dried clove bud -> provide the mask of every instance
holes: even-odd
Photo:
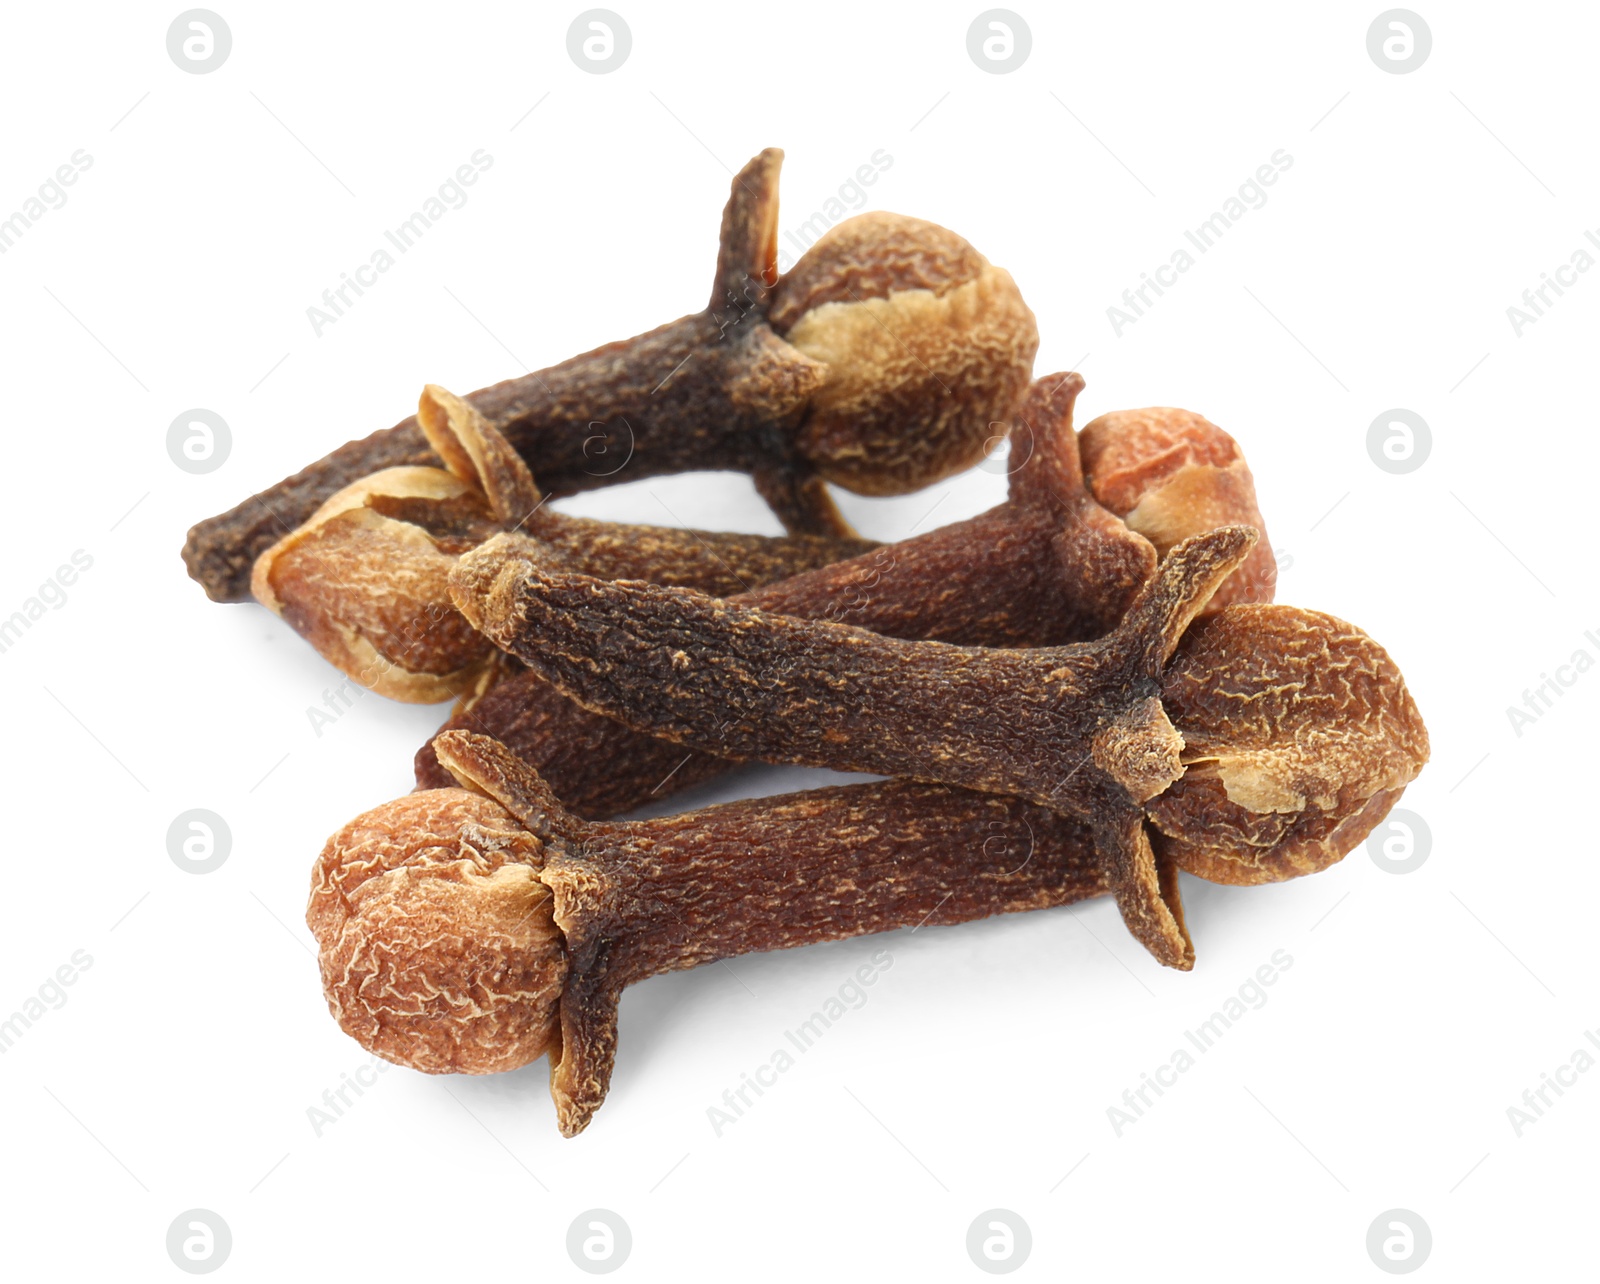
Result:
[[[588,824],[564,811],[539,776],[493,739],[452,731],[437,740],[441,758],[464,787],[415,793],[368,812],[331,837],[316,864],[306,918],[319,943],[319,962],[329,1009],[344,1030],[377,1056],[427,1072],[494,1073],[549,1055],[558,1123],[566,1137],[582,1131],[607,1094],[615,1054],[618,1000],[624,987],[654,975],[744,954],[921,925],[952,924],[1009,912],[1069,904],[1106,890],[1091,838],[1079,823],[1019,800],[906,781],[847,786],[736,803],[649,821]]]
[[[258,600],[284,618],[327,659],[363,685],[399,701],[430,702],[468,694],[479,698],[506,669],[493,645],[465,623],[450,601],[446,577],[457,556],[501,531],[514,532],[510,544],[542,565],[601,577],[639,579],[727,596],[877,547],[869,541],[817,535],[766,537],[622,524],[575,517],[550,511],[525,463],[469,403],[432,384],[422,394],[417,421],[447,468],[413,467],[386,469],[335,494],[302,526],[263,552],[254,569],[251,589]]]
[[[1277,568],[1257,502],[1253,478],[1236,441],[1219,427],[1191,410],[1157,407],[1108,413],[1090,422],[1078,437],[1083,470],[1094,497],[1152,543],[1162,557],[1185,538],[1227,525],[1251,526],[1264,534],[1240,568],[1219,588],[1203,614],[1240,602],[1271,602],[1275,591]]]
[[[997,649],[900,640],[829,622],[803,621],[686,592],[544,572],[525,561],[496,558],[490,546],[462,560],[450,579],[457,605],[474,625],[580,704],[635,728],[709,753],[912,777],[1024,797],[1089,823],[1129,930],[1166,965],[1192,967],[1192,946],[1181,925],[1174,868],[1180,857],[1283,876],[1338,857],[1369,830],[1427,760],[1427,733],[1396,666],[1369,636],[1326,615],[1279,606],[1234,606],[1216,616],[1184,659],[1167,668],[1189,624],[1257,541],[1251,528],[1229,527],[1179,543],[1136,597],[1116,631],[1095,642],[1049,648]],[[1151,845],[1150,824],[1175,840],[1159,860]]]
[[[1144,807],[1162,850],[1186,871],[1211,881],[1234,884],[1270,883],[1322,870],[1347,854],[1382,820],[1430,755],[1427,732],[1397,666],[1384,650],[1362,631],[1327,614],[1279,606],[1241,604],[1193,622],[1162,674],[1160,703],[1183,737],[1183,776]]]
[[[559,495],[666,473],[708,468],[746,471],[790,532],[851,535],[826,490],[825,480],[866,494],[905,494],[967,467],[981,457],[990,422],[1006,417],[1026,386],[1038,340],[1034,319],[1007,272],[991,265],[963,239],[935,224],[886,213],[861,214],[827,231],[780,280],[776,266],[779,150],[768,148],[736,175],[724,216],[710,306],[656,330],[473,393],[468,399],[508,440],[550,493]],[[190,573],[215,601],[243,600],[257,556],[343,488],[385,468],[439,464],[416,418],[342,448],[228,512],[195,525],[182,552]]]
[[[1071,419],[1082,376],[1057,373],[1034,381],[1009,430],[1009,499],[982,515],[731,598],[738,604],[802,618],[848,623],[888,636],[990,646],[1043,646],[1090,640],[1111,631],[1157,563],[1151,544],[1100,505],[1085,485]],[[572,706],[533,672],[518,674],[447,724],[499,738],[536,767],[569,807],[585,817],[612,815],[715,776],[727,764],[650,739]],[[1239,500],[1254,491],[1241,451],[1227,434],[1195,416],[1194,440],[1227,466],[1183,472],[1184,458],[1169,436],[1150,432],[1140,411],[1096,419],[1095,457],[1116,464],[1109,499],[1133,511],[1157,480],[1182,473],[1189,503],[1174,507],[1163,530],[1185,536],[1214,528],[1211,517],[1246,516]],[[416,758],[418,787],[443,787],[450,779],[425,745]],[[493,576],[493,558],[522,556],[514,546],[500,544],[474,557],[475,574]],[[1259,576],[1237,597],[1270,601],[1272,576]],[[616,764],[604,774],[592,771],[595,760]]]

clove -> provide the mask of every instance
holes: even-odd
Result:
[[[452,595],[469,621],[580,705],[641,730],[708,753],[908,777],[1015,795],[1079,818],[1090,826],[1128,928],[1165,965],[1192,967],[1193,947],[1182,926],[1173,867],[1181,860],[1243,864],[1271,879],[1338,859],[1379,820],[1427,758],[1427,733],[1395,664],[1368,635],[1327,615],[1276,605],[1226,607],[1175,661],[1187,627],[1256,543],[1256,531],[1236,525],[1185,540],[1169,553],[1114,632],[1094,642],[1044,648],[1000,649],[894,639],[837,623],[801,620],[684,591],[543,572],[525,560],[499,558],[492,543],[463,559],[451,576]],[[1158,861],[1151,826],[1173,841]]]
[[[1264,533],[1253,478],[1235,439],[1197,413],[1168,406],[1103,414],[1084,427],[1078,441],[1085,481],[1097,500],[1124,520],[1130,529],[1146,537],[1162,557],[1186,537],[1229,524],[1249,525]],[[1206,608],[1207,614],[1239,602],[1270,602],[1275,592],[1277,569],[1273,550],[1263,536],[1240,567],[1219,588]]]
[[[623,988],[648,977],[745,954],[910,927],[953,924],[997,914],[1069,904],[1106,890],[1095,849],[1084,826],[1047,809],[1011,799],[905,780],[839,787],[735,803],[649,821],[586,823],[564,810],[539,776],[495,740],[453,731],[436,741],[440,757],[462,787],[414,793],[364,814],[330,838],[315,866],[306,919],[319,944],[320,971],[330,1011],[345,1031],[377,1056],[430,1073],[495,1073],[549,1056],[558,1124],[566,1137],[582,1131],[607,1095],[616,1049],[618,1002]]]
[[[1071,417],[1084,380],[1075,372],[1036,379],[1009,427],[1009,498],[984,514],[734,597],[732,602],[794,617],[846,623],[892,637],[989,646],[1044,646],[1091,640],[1113,629],[1158,560],[1147,538],[1125,526],[1120,513],[1162,512],[1161,533],[1182,538],[1233,520],[1261,524],[1248,469],[1234,439],[1198,416],[1188,416],[1188,434],[1175,450],[1172,435],[1149,431],[1146,411],[1096,419],[1095,456],[1102,469],[1110,512],[1086,485]],[[573,706],[534,672],[518,673],[447,725],[495,736],[536,767],[568,806],[585,817],[613,815],[716,776],[728,762],[645,737]],[[415,758],[418,787],[441,787],[450,779],[425,745]],[[1270,601],[1273,579],[1269,551],[1266,572],[1257,574],[1234,599]],[[474,557],[475,575],[492,576],[495,558],[525,555],[504,542]],[[603,775],[589,769],[594,760],[615,764]],[[1254,551],[1240,573],[1257,564]]]
[[[457,556],[499,532],[510,532],[509,546],[549,567],[609,578],[638,579],[726,596],[877,547],[871,541],[820,535],[765,537],[604,522],[561,514],[549,509],[528,466],[470,403],[430,384],[419,402],[418,422],[445,468],[414,466],[384,470],[334,494],[306,523],[262,553],[253,571],[252,594],[310,641],[325,658],[366,687],[400,701],[431,702],[458,696],[480,698],[509,667],[491,643],[461,619],[450,600],[446,577]]]
[[[889,495],[910,492],[974,464],[982,454],[990,422],[1006,417],[1026,386],[1038,339],[1034,319],[1009,276],[953,232],[921,220],[874,211],[831,227],[782,278],[776,268],[779,150],[767,148],[736,174],[723,216],[712,296],[707,308],[649,332],[470,394],[469,400],[510,442],[549,493],[561,495],[666,473],[712,468],[746,472],[791,533],[851,535],[825,487],[827,480],[862,494]],[[292,477],[191,529],[182,556],[213,601],[243,601],[259,553],[308,520],[328,497],[382,469],[440,464],[416,417],[341,448]]]

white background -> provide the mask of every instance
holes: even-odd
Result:
[[[1505,311],[1598,228],[1594,6],[1423,5],[1434,48],[1420,71],[1386,74],[1365,49],[1378,5],[1016,5],[1032,28],[1032,56],[1011,75],[980,71],[965,45],[980,4],[616,5],[634,41],[619,71],[588,75],[566,53],[574,6],[215,4],[233,31],[230,60],[206,76],[179,71],[164,44],[179,5],[18,6],[7,16],[0,218],[81,148],[94,164],[0,261],[8,468],[0,617],[18,608],[79,548],[94,565],[1,659],[9,736],[0,1016],[19,1006],[79,948],[94,964],[0,1059],[5,1115],[1,1250],[10,1279],[182,1279],[163,1247],[173,1217],[198,1206],[225,1218],[235,1242],[219,1278],[583,1279],[564,1246],[574,1216],[601,1206],[631,1226],[636,1278],[980,1278],[964,1239],[977,1213],[1008,1208],[1032,1227],[1025,1278],[1380,1279],[1364,1247],[1369,1223],[1396,1206],[1424,1217],[1435,1242],[1422,1277],[1495,1280],[1589,1269],[1600,1073],[1586,1073],[1518,1138],[1506,1110],[1569,1059],[1600,1019],[1593,959],[1593,671],[1518,737],[1505,711],[1600,629],[1593,588],[1595,271],[1517,338]],[[703,307],[730,173],[764,145],[785,147],[782,227],[797,227],[879,148],[893,157],[867,204],[944,222],[1012,272],[1040,321],[1038,371],[1083,370],[1082,414],[1163,403],[1201,410],[1245,445],[1283,569],[1280,597],[1366,626],[1399,660],[1431,728],[1435,758],[1402,802],[1432,830],[1431,857],[1413,874],[1386,873],[1364,848],[1321,876],[1269,888],[1184,887],[1199,960],[1192,975],[1160,970],[1126,934],[1110,903],[761,957],[647,982],[626,995],[613,1091],[587,1134],[557,1134],[543,1064],[486,1081],[389,1072],[318,1138],[306,1111],[368,1060],[326,1015],[302,912],[311,860],[336,826],[411,786],[411,754],[446,712],[366,698],[317,737],[306,715],[339,676],[262,608],[210,605],[177,559],[186,528],[347,440],[404,418],[428,380],[464,392]],[[594,493],[567,509],[636,520],[776,532],[745,478],[704,473]],[[440,224],[321,338],[305,313],[478,148],[495,163]],[[706,1112],[879,947],[894,965],[850,1014],[720,1138]],[[1294,162],[1255,209],[1120,338],[1105,313],[1279,148]],[[1120,1138],[1106,1112],[1278,949],[1294,963],[1255,1009]],[[1004,478],[981,471],[898,501],[842,500],[864,533],[886,539],[996,503]],[[225,466],[193,477],[168,460],[167,426],[193,406],[220,413],[234,436]],[[204,877],[174,867],[166,827],[195,806],[222,814],[234,836],[228,862]],[[1390,476],[1368,458],[1367,427],[1393,406],[1423,415],[1434,445],[1420,470]],[[812,784],[824,774],[753,770],[693,802]]]

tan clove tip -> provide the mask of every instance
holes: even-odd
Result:
[[[451,474],[481,493],[499,524],[510,527],[522,524],[541,505],[542,496],[531,471],[499,431],[494,428],[469,400],[457,396],[436,384],[428,384],[419,399],[417,420],[431,447],[441,456]]]
[[[1186,538],[1162,559],[1155,574],[1133,601],[1116,632],[1106,642],[1138,657],[1150,676],[1157,676],[1189,627],[1217,591],[1254,549],[1260,536],[1254,528],[1232,524]]]
[[[1191,411],[1166,406],[1107,413],[1086,424],[1078,438],[1085,478],[1096,499],[1154,545],[1161,556],[1189,536],[1226,525],[1244,524],[1265,532],[1253,478],[1238,443],[1219,426]],[[1237,602],[1271,602],[1276,588],[1277,566],[1269,541],[1265,537],[1207,605],[1205,615]]]
[[[514,585],[530,571],[533,562],[522,549],[525,541],[508,533],[496,536],[459,558],[448,574],[448,592],[457,610],[475,629],[492,638],[503,623],[502,617],[514,595]]]
[[[326,659],[363,686],[396,700],[423,703],[443,701],[473,688],[494,650],[450,608],[446,577],[462,539],[481,538],[495,523],[479,491],[443,469],[403,466],[378,472],[332,495],[308,521],[264,551],[254,565],[251,588],[257,600],[282,617]]]
[[[1091,754],[1096,765],[1117,781],[1133,800],[1141,803],[1159,794],[1184,774],[1181,758],[1184,741],[1171,724],[1158,699],[1152,697],[1134,704],[1100,728],[1091,739]]]
[[[564,940],[553,919],[553,896],[540,879],[543,845],[496,802],[460,788],[418,792],[365,813],[330,838],[315,866],[306,919],[319,944],[319,964],[328,1007],[345,1033],[385,1060],[429,1073],[495,1073],[528,1064],[551,1048],[568,967]]]

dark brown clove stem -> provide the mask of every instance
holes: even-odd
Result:
[[[1049,645],[1097,638],[1115,627],[1136,593],[1154,571],[1157,559],[1152,546],[1096,501],[1085,485],[1073,427],[1073,409],[1085,382],[1077,373],[1058,373],[1034,380],[1009,429],[1011,471],[1007,500],[991,510],[850,559],[799,574],[737,599],[739,603],[779,614],[848,624],[890,637],[999,647]]]
[[[583,1130],[607,1093],[615,1053],[618,997],[625,986],[654,975],[753,952],[1072,903],[1106,890],[1087,830],[1059,814],[1021,801],[905,781],[849,786],[743,802],[651,821],[589,824],[567,814],[535,772],[493,740],[457,732],[439,737],[440,756],[466,788],[417,793],[368,813],[331,838],[317,865],[307,920],[317,938],[330,1009],[345,1030],[376,1054],[426,1071],[481,1073],[513,1068],[549,1052],[558,1123],[567,1137]]]
[[[1155,570],[1156,556],[1149,543],[1096,502],[1084,484],[1071,415],[1084,381],[1077,373],[1059,373],[1035,380],[1010,429],[1011,471],[1008,500],[987,513],[732,597],[732,602],[786,615],[847,623],[891,637],[994,646],[1054,645],[1100,637],[1114,627],[1136,592]],[[612,814],[712,777],[726,766],[701,754],[691,759],[598,717],[571,710],[536,674],[520,674],[456,717],[449,726],[491,734],[532,763],[573,810],[588,816]],[[438,787],[448,781],[426,746],[416,760],[419,787]],[[619,768],[602,778],[582,767],[597,751]],[[487,549],[474,560],[482,575],[492,575],[492,553]],[[524,551],[502,543],[498,556],[523,557]]]
[[[479,487],[498,526],[520,536],[519,545],[527,554],[548,558],[550,566],[607,579],[632,579],[691,588],[720,597],[745,592],[876,549],[879,542],[851,536],[799,534],[775,537],[598,520],[573,516],[550,508],[533,474],[504,437],[468,402],[430,384],[422,396],[418,414],[425,431],[453,474]]]
[[[1009,413],[1027,380],[1038,338],[1032,317],[1006,272],[993,267],[961,238],[933,224],[886,214],[860,215],[829,230],[780,281],[776,268],[777,185],[782,152],[768,148],[736,175],[724,215],[714,287],[709,307],[657,329],[471,394],[469,401],[504,434],[550,494],[566,494],[665,473],[708,468],[747,471],[789,531],[851,535],[825,488],[826,479],[866,494],[904,494],[966,467],[981,455],[988,423]],[[182,554],[191,574],[215,601],[244,600],[256,556],[302,523],[333,493],[381,469],[439,463],[415,418],[345,447],[190,532]]]
[[[462,731],[494,736],[535,767],[568,809],[587,820],[601,820],[624,814],[715,779],[738,764],[730,758],[687,748],[675,742],[637,731],[610,718],[584,709],[538,675],[522,669],[494,684],[485,694],[460,708],[413,756],[417,790],[448,788],[454,779],[437,758],[434,742],[438,734]]]
[[[1190,412],[1163,409],[1119,412],[1096,419],[1075,442],[1071,421],[1082,376],[1057,373],[1036,379],[1009,429],[1009,493],[1006,502],[982,515],[732,598],[737,603],[801,618],[830,620],[909,640],[930,639],[975,646],[1058,645],[1100,637],[1116,626],[1136,590],[1154,570],[1156,556],[1148,541],[1111,514],[1137,522],[1166,550],[1183,538],[1233,522],[1261,526],[1253,482],[1237,443],[1222,430]],[[709,780],[727,768],[728,761],[645,736],[576,707],[532,672],[515,675],[446,724],[499,738],[536,767],[570,808],[587,818],[615,815]],[[1271,601],[1276,569],[1263,540],[1216,595],[1232,602]],[[418,788],[444,787],[451,780],[425,744],[414,761]],[[1079,466],[1080,443],[1099,471],[1088,480]],[[588,769],[595,760],[615,764],[606,774]]]
[[[541,572],[525,562],[464,559],[451,581],[457,604],[474,625],[586,708],[693,748],[740,757],[906,776],[1024,797],[1090,823],[1129,929],[1165,964],[1190,967],[1193,948],[1181,928],[1171,868],[1157,868],[1145,815],[1186,772],[1184,726],[1174,726],[1163,705],[1163,670],[1191,621],[1256,542],[1253,529],[1229,527],[1180,543],[1136,598],[1118,629],[1097,643],[1013,650],[894,640],[843,625],[796,620],[690,593]],[[1307,820],[1347,815],[1410,780],[1426,758],[1426,734],[1397,670],[1374,642],[1342,623],[1288,608],[1234,607],[1248,616],[1240,626],[1215,633],[1194,664],[1188,698],[1214,748],[1199,765],[1238,759],[1225,794],[1250,814],[1288,813]],[[1258,835],[1217,821],[1209,798],[1197,791],[1162,813],[1161,826],[1237,860]],[[1253,674],[1261,687],[1233,688],[1232,668]],[[1264,695],[1281,711],[1276,719],[1252,712]],[[1237,745],[1227,735],[1234,718],[1246,733]]]
[[[467,620],[579,703],[629,725],[699,749],[741,757],[905,776],[1020,796],[1090,822],[1130,930],[1166,964],[1192,967],[1192,947],[1163,891],[1139,806],[1180,777],[1182,740],[1160,709],[1160,668],[1200,607],[1255,542],[1252,530],[1229,528],[1180,547],[1136,601],[1121,627],[1103,642],[1069,647],[1011,650],[899,641],[843,625],[802,621],[691,594],[545,573],[524,562],[503,563],[487,589],[474,579],[472,558],[462,561],[451,584]]]
[[[551,511],[525,463],[469,403],[431,385],[420,398],[419,421],[446,468],[415,467],[384,470],[336,493],[305,524],[261,554],[252,576],[252,594],[308,639],[324,657],[365,686],[394,699],[418,702],[482,695],[511,666],[458,615],[448,595],[447,572],[458,554],[503,531],[521,554],[553,569],[681,586],[726,596],[877,547],[870,541],[815,535],[768,537],[596,521]]]

